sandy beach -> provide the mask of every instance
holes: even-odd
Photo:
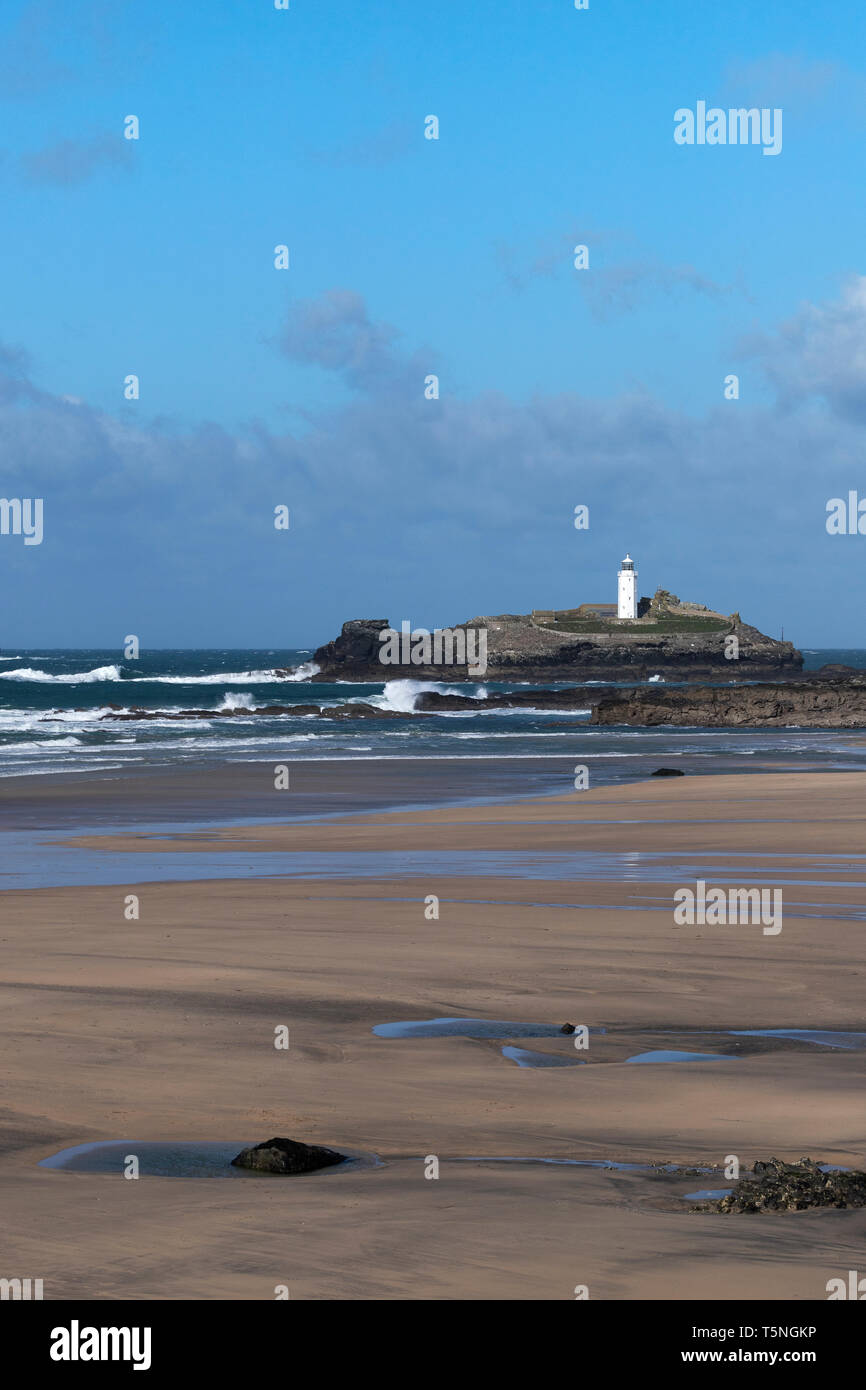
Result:
[[[717,1167],[736,1154],[743,1165],[774,1155],[863,1167],[865,1052],[730,1032],[754,1029],[864,1030],[862,919],[866,895],[859,869],[866,777],[858,772],[677,778],[527,800],[346,816],[321,822],[250,825],[171,836],[90,834],[72,842],[96,863],[116,853],[216,858],[241,844],[257,877],[51,888],[2,894],[5,1074],[0,1165],[7,1198],[6,1262],[45,1280],[46,1297],[96,1299],[268,1299],[282,1282],[296,1299],[571,1299],[578,1284],[600,1299],[825,1299],[825,1282],[862,1261],[864,1211],[732,1216],[691,1212],[684,1194],[725,1180],[651,1171],[620,1171],[501,1160],[550,1158]],[[276,1134],[377,1155],[381,1165],[292,1179],[210,1180],[73,1173],[38,1168],[38,1160],[69,1146],[104,1140],[257,1142]],[[590,1027],[583,1065],[523,1068],[502,1054],[503,1038],[376,1036],[378,1024],[447,1016]],[[784,929],[769,937],[756,925],[676,926],[671,895],[709,855],[719,881],[783,886]],[[572,852],[584,865],[578,877],[467,872],[467,856],[506,852],[517,861],[551,851]],[[355,877],[265,876],[269,854],[368,855],[368,869]],[[378,874],[377,854],[444,854],[445,870]],[[722,1060],[635,1066],[627,1058],[664,1047],[719,1054]],[[540,1037],[517,1045],[574,1059],[571,1037]],[[593,856],[634,856],[628,873],[592,872]],[[139,897],[139,920],[123,916],[128,893]],[[461,873],[447,873],[447,853],[462,853]],[[274,1049],[278,1027],[289,1028],[289,1050]],[[425,1158],[437,1156],[439,1179],[425,1178]],[[428,896],[439,898],[438,921],[424,916]]]

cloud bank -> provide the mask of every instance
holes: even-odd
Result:
[[[377,608],[388,615],[396,594],[415,604],[414,617],[451,622],[476,612],[565,601],[581,573],[608,569],[626,546],[650,557],[655,579],[758,620],[771,562],[792,606],[844,613],[847,566],[860,556],[826,549],[824,500],[866,483],[860,424],[866,405],[866,278],[857,277],[832,302],[803,306],[790,320],[749,344],[752,370],[772,385],[777,399],[764,408],[722,401],[702,417],[689,416],[640,393],[599,402],[568,391],[517,403],[498,392],[424,399],[424,372],[391,326],[375,321],[360,295],[344,288],[293,306],[277,342],[287,359],[336,374],[354,393],[345,405],[312,418],[304,432],[278,434],[258,424],[235,434],[209,422],[183,432],[147,422],[136,402],[115,416],[44,391],[29,377],[25,355],[11,347],[0,352],[0,442],[3,495],[45,497],[45,543],[26,554],[3,537],[0,558],[26,581],[20,620],[43,613],[45,583],[71,631],[111,621],[150,594],[150,623],[171,629],[179,609],[202,615],[252,613],[257,622],[291,626],[291,613],[308,615],[316,630],[291,633],[305,644],[328,633],[336,620]],[[282,551],[274,538],[273,507],[288,504],[293,525]],[[576,503],[590,505],[591,525],[577,552],[571,517]]]

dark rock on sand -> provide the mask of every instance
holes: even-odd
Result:
[[[574,1034],[576,1030],[575,1025],[566,1022],[560,1029],[560,1033],[568,1035]]]
[[[286,1174],[297,1174],[311,1172],[346,1161],[346,1156],[328,1148],[277,1137],[252,1147],[244,1149],[231,1162],[233,1166],[256,1171]]]
[[[661,768],[652,772],[650,775],[654,777],[661,777],[684,776],[684,772],[680,769]]]
[[[694,1204],[694,1210],[724,1212],[756,1212],[799,1211],[818,1207],[857,1208],[866,1206],[866,1171],[824,1172],[818,1163],[806,1157],[792,1164],[774,1157],[765,1162],[756,1162],[752,1174],[739,1179],[732,1192],[723,1198]]]

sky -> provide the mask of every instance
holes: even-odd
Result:
[[[863,576],[866,535],[828,535],[827,502],[866,492],[866,202],[861,194],[866,115],[866,49],[861,0],[736,0],[701,6],[686,0],[476,0],[291,0],[287,10],[268,0],[5,0],[0,13],[0,497],[43,500],[42,543],[0,533],[0,647],[119,647],[134,632],[144,647],[312,647],[336,635],[343,620],[368,616],[433,628],[483,615],[615,600],[617,567],[627,549],[637,560],[641,595],[662,587],[809,647],[866,647]],[[699,107],[781,110],[782,145],[676,143],[675,113]],[[589,507],[588,529],[573,526],[579,505]],[[587,246],[588,267],[575,268],[575,246]],[[276,507],[288,508],[288,529],[274,526]]]

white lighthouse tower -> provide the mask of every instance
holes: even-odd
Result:
[[[637,600],[636,589],[637,571],[628,552],[618,573],[618,610],[617,615],[619,619],[633,619],[637,617]]]

